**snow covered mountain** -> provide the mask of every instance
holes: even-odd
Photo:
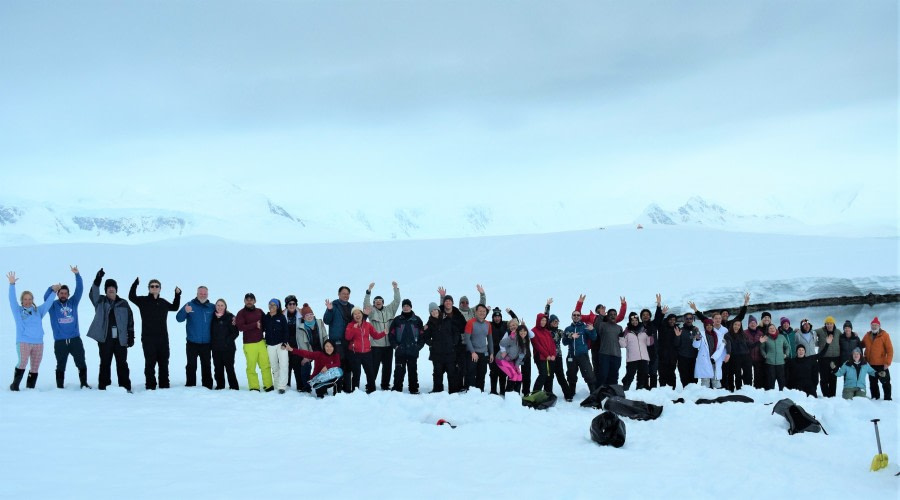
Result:
[[[779,232],[778,230],[790,226],[800,226],[801,222],[788,216],[780,215],[759,216],[755,215],[740,215],[732,213],[721,206],[714,203],[710,203],[699,197],[692,197],[686,203],[674,210],[667,211],[655,203],[648,205],[642,214],[636,219],[634,223],[645,225],[694,225],[721,228],[751,230],[755,228],[765,228]]]

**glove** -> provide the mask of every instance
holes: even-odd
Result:
[[[133,347],[135,342],[135,338],[133,333],[130,333],[128,336],[128,342],[127,347]]]
[[[105,273],[102,267],[97,273],[94,280],[94,285],[99,286],[103,277]]]

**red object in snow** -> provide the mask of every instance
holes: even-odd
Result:
[[[437,425],[442,425],[446,424],[450,426],[453,430],[454,429],[458,426],[456,426],[452,424],[448,421],[444,419],[440,419],[437,421]]]

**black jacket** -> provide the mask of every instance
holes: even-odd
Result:
[[[277,314],[273,316],[269,314],[264,314],[261,323],[267,346],[273,346],[288,342],[290,335],[286,317],[282,314]]]
[[[648,321],[639,323],[643,326],[648,337],[652,336],[654,340],[653,344],[647,348],[648,354],[651,360],[658,359],[659,330],[663,323],[663,315],[661,307],[657,305],[655,315]]]
[[[210,328],[210,335],[211,349],[217,351],[236,351],[235,341],[239,334],[237,327],[233,324],[234,316],[231,312],[227,312],[220,318],[214,315],[211,319]]]
[[[442,309],[438,318],[434,318],[430,317],[425,332],[425,343],[430,346],[429,360],[446,360],[455,358],[457,348],[460,344],[460,338],[464,331],[466,322],[458,308],[453,307],[452,313],[446,314]]]
[[[421,319],[412,312],[408,313],[402,313],[393,319],[389,328],[389,339],[391,347],[396,348],[396,355],[411,356],[418,356],[419,352],[425,343],[424,326]]]
[[[134,303],[139,310],[142,321],[141,339],[150,338],[157,339],[168,338],[167,325],[167,316],[169,312],[177,312],[180,307],[180,294],[176,293],[173,304],[161,297],[155,298],[151,295],[142,296],[138,296],[136,292],[138,282],[136,279],[131,286],[128,297],[131,302]]]
[[[736,355],[750,355],[750,345],[743,330],[736,333],[732,331],[728,331],[724,336],[725,346],[726,353],[733,356]]]
[[[818,373],[817,355],[800,358],[794,358],[787,364],[788,374],[788,388],[802,391],[809,395],[815,396],[818,383]]]

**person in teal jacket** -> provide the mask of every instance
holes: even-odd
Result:
[[[862,357],[862,351],[858,347],[853,349],[850,359],[835,370],[835,377],[844,377],[844,383],[842,393],[843,399],[852,399],[855,397],[866,397],[866,376],[876,377],[876,372]]]
[[[62,389],[64,385],[65,373],[68,357],[71,356],[78,370],[81,388],[91,388],[87,381],[87,370],[84,347],[80,335],[78,308],[83,292],[83,281],[77,266],[70,266],[70,270],[74,273],[76,282],[75,291],[71,296],[68,286],[58,283],[49,287],[43,296],[46,302],[54,293],[57,298],[53,300],[49,312],[50,321],[54,339],[54,353],[57,361],[56,370],[56,379],[57,387]]]
[[[760,354],[763,356],[767,371],[766,382],[766,390],[773,390],[777,380],[779,391],[783,390],[786,382],[785,373],[785,361],[790,356],[788,339],[784,335],[780,334],[777,328],[774,324],[769,324],[767,334],[760,338]]]
[[[26,383],[26,387],[31,389],[35,388],[39,368],[43,353],[43,340],[44,332],[42,324],[42,318],[49,310],[52,303],[46,301],[39,307],[34,305],[34,295],[29,291],[23,291],[19,299],[21,303],[17,302],[15,285],[18,280],[15,273],[11,271],[7,275],[9,283],[9,301],[11,310],[16,326],[16,338],[18,357],[18,363],[14,372],[14,379],[9,389],[13,391],[18,391],[26,366],[31,365]]]

